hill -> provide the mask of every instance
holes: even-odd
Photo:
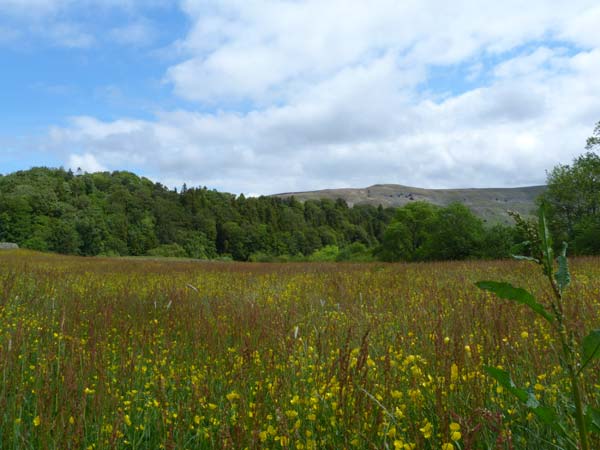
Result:
[[[304,192],[293,192],[277,194],[274,197],[285,198],[293,197],[300,201],[323,199],[344,199],[349,206],[358,205],[368,205],[388,207],[400,207],[414,201],[424,201],[443,207],[455,202],[462,203],[473,211],[478,217],[489,223],[513,223],[506,211],[511,210],[516,211],[524,215],[530,215],[535,208],[535,199],[545,190],[546,186],[536,186],[512,188],[431,189],[426,189],[393,184],[378,184],[365,188],[330,189]]]

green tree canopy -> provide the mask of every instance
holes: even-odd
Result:
[[[600,146],[600,120],[596,125],[592,136],[588,138],[586,144],[586,148],[587,150],[591,150],[599,146]]]
[[[383,235],[382,243],[376,251],[377,256],[386,261],[413,261],[482,258],[503,258],[509,256],[511,247],[515,244],[516,238],[514,228],[498,225],[485,229],[483,222],[461,203],[453,203],[444,208],[437,207],[425,202],[414,202],[398,209],[391,223]]]
[[[454,203],[440,210],[433,228],[430,238],[427,243],[426,248],[426,259],[459,260],[481,255],[481,246],[484,235],[484,231],[483,222],[478,218],[465,206],[459,203]]]
[[[384,232],[382,246],[380,253],[381,258],[387,261],[396,261],[400,260],[409,261],[422,260],[424,257],[424,248],[431,236],[432,230],[437,219],[437,208],[426,202],[417,201],[398,209],[391,224]]]
[[[343,201],[319,200],[300,202],[294,198],[284,199],[269,197],[248,198],[210,190],[205,187],[185,187],[179,192],[129,172],[122,171],[87,174],[47,168],[34,168],[0,177],[0,241],[14,242],[31,249],[83,255],[177,255],[195,258],[211,258],[227,255],[239,260],[248,260],[252,254],[264,254],[267,258],[286,255],[303,258],[328,245],[339,245],[342,249],[358,241],[368,248],[377,245],[393,214],[393,210],[367,206],[350,207]]]
[[[549,172],[547,179],[548,188],[540,200],[546,204],[547,212],[553,235],[557,237],[557,242],[566,241],[570,244],[573,251],[578,254],[600,254],[600,156],[594,151],[600,144],[600,122],[596,127],[593,136],[588,139],[587,144],[588,152],[574,159],[571,165],[558,165]]]

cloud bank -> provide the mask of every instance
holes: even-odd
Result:
[[[173,185],[205,185],[233,192],[263,193],[383,183],[396,183],[426,187],[496,187],[544,183],[546,169],[577,156],[600,115],[600,35],[596,29],[600,19],[600,8],[596,1],[553,2],[537,0],[522,2],[441,1],[353,0],[306,1],[238,0],[200,1],[185,0],[179,4],[191,24],[184,37],[169,47],[176,60],[164,74],[164,81],[181,101],[180,108],[157,111],[152,119],[123,118],[107,122],[85,114],[72,118],[67,126],[53,127],[45,141],[44,148],[87,170],[128,168]],[[145,36],[144,21],[113,33],[115,37],[134,43]],[[28,0],[40,8],[64,7],[66,1]]]

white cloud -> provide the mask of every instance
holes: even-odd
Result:
[[[447,65],[462,62],[480,54],[504,52],[530,41],[554,35],[558,37],[571,36],[571,41],[581,44],[580,35],[567,30],[582,22],[595,2],[586,0],[570,4],[535,0],[524,4],[520,1],[486,2],[464,0],[454,2],[438,1],[346,0],[281,2],[270,0],[245,1],[223,0],[203,2],[189,0],[182,3],[194,21],[192,30],[179,46],[190,55],[185,61],[171,68],[167,75],[177,94],[189,100],[203,101],[284,99],[291,88],[315,83],[349,67],[374,60],[383,52],[397,56],[398,67],[421,69],[430,65]]]
[[[515,57],[497,65],[494,70],[494,75],[499,78],[513,79],[519,77],[526,77],[530,76],[534,73],[541,76],[546,76],[555,72],[568,68],[568,59],[566,56],[567,50],[562,48],[552,49],[543,46],[536,49],[532,52]]]
[[[68,164],[69,168],[75,171],[80,170],[91,173],[96,172],[101,172],[107,169],[96,160],[95,156],[89,153],[82,154],[84,155],[74,154],[70,155]]]
[[[51,130],[46,148],[71,153],[81,150],[109,169],[128,168],[166,182],[206,185],[235,192],[267,193],[341,186],[364,186],[374,183],[399,183],[427,187],[504,186],[543,183],[545,170],[580,153],[585,140],[600,117],[600,43],[579,30],[593,31],[588,16],[598,15],[596,1],[556,2],[537,0],[526,2],[433,1],[360,0],[300,1],[239,0],[185,1],[181,4],[193,23],[188,35],[173,47],[183,58],[164,75],[177,95],[198,105],[198,110],[161,111],[153,120],[122,119],[106,123],[91,117],[77,117],[68,126]],[[434,68],[439,73],[464,70],[464,86],[450,94],[440,91],[431,77]],[[473,85],[476,80],[485,80],[485,84]]]
[[[600,35],[598,32],[598,25],[600,22],[600,5],[597,4],[585,9],[580,5],[573,5],[577,13],[572,16],[565,24],[561,31],[560,37],[563,39],[576,42],[585,47],[590,48],[596,48],[600,47]]]

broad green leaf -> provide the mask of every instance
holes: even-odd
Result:
[[[582,366],[584,367],[591,361],[596,358],[600,358],[600,329],[597,329],[590,332],[583,340],[582,347],[583,345],[583,360],[584,362]]]
[[[585,417],[589,430],[594,433],[600,434],[600,410],[592,407],[588,406],[586,410]]]
[[[558,270],[555,275],[555,279],[561,292],[570,284],[571,279],[566,256],[566,252],[568,244],[565,242],[563,242],[563,248],[561,254],[557,257],[558,263]]]
[[[552,276],[553,260],[554,260],[552,246],[552,241],[547,225],[545,214],[545,208],[543,204],[539,211],[539,235],[541,243],[541,249],[543,256],[543,263],[545,272],[548,276]]]
[[[474,284],[481,289],[489,291],[497,295],[498,297],[516,302],[527,306],[550,322],[553,322],[553,317],[541,304],[536,301],[534,296],[524,289],[515,287],[510,284],[505,282],[485,281],[480,281]]]
[[[497,381],[500,385],[506,389],[524,403],[528,404],[531,400],[530,399],[530,394],[525,390],[516,387],[510,376],[508,372],[494,367],[488,366],[484,366],[483,368],[485,372]]]
[[[557,415],[554,409],[550,407],[536,407],[531,409],[541,421],[547,425],[553,426],[557,419]]]
[[[516,387],[510,376],[509,372],[503,370],[492,366],[484,366],[484,371],[488,373],[488,375],[492,376],[500,385],[506,388],[511,388]]]

